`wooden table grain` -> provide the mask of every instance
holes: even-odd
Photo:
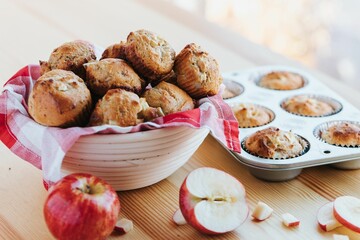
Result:
[[[316,222],[316,214],[319,207],[340,195],[352,195],[360,198],[360,170],[340,170],[326,166],[307,168],[295,179],[283,182],[268,182],[259,180],[252,176],[245,167],[239,163],[212,137],[208,136],[200,147],[187,163],[165,180],[146,188],[130,191],[118,192],[122,206],[121,215],[134,221],[134,230],[123,236],[111,235],[109,239],[255,239],[332,239],[332,234],[346,234],[352,239],[360,239],[360,235],[342,227],[327,233],[320,230]],[[315,70],[307,69],[297,63],[247,41],[235,34],[222,29],[165,2],[153,0],[122,1],[110,0],[101,1],[89,0],[73,1],[69,0],[57,1],[36,0],[32,1],[18,0],[0,0],[0,32],[0,80],[1,86],[19,69],[29,63],[37,63],[39,59],[46,60],[51,50],[64,42],[79,39],[89,40],[101,46],[107,46],[125,39],[130,31],[144,28],[158,33],[168,40],[178,52],[188,43],[195,42],[201,45],[219,61],[222,71],[239,70],[265,64],[284,64],[305,69],[335,90],[354,105],[360,108],[359,92]],[[240,180],[246,188],[248,202],[251,210],[259,200],[268,203],[274,210],[272,217],[263,222],[253,222],[250,218],[241,226],[233,232],[214,237],[202,235],[188,225],[176,226],[171,220],[172,214],[178,207],[178,197],[179,187],[189,171],[202,166],[214,167],[226,171]],[[0,142],[0,239],[51,239],[52,237],[45,224],[42,211],[43,204],[47,194],[43,187],[41,171],[16,156]],[[281,224],[281,213],[290,212],[301,220],[299,228],[289,229]]]

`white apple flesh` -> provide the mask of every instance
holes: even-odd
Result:
[[[334,216],[341,224],[350,229],[356,232],[360,232],[360,199],[352,196],[343,196],[336,198],[334,201],[334,206],[333,210]]]
[[[347,235],[333,234],[333,240],[350,240],[348,236]]]
[[[121,219],[117,221],[114,229],[120,234],[124,234],[130,232],[133,228],[133,222],[131,220],[124,218]]]
[[[333,202],[331,202],[324,204],[318,211],[317,216],[317,220],[319,225],[322,230],[326,231],[330,231],[338,227],[342,226],[342,224],[338,222],[334,216],[333,211],[333,206],[334,206]]]
[[[178,209],[174,212],[173,216],[173,220],[175,224],[180,225],[185,225],[187,223],[183,215],[182,214],[180,209]]]
[[[286,214],[282,214],[282,221],[285,226],[290,227],[295,227],[299,226],[300,222],[296,217],[289,213],[284,213]]]
[[[180,189],[179,203],[181,211],[187,223],[189,224],[199,231],[206,234],[219,234],[231,231],[240,226],[247,218],[249,214],[249,209],[245,197],[245,190],[242,184],[234,177],[220,170],[208,167],[204,167],[193,170],[185,179]]]
[[[256,220],[258,221],[262,221],[270,217],[273,211],[273,209],[271,207],[264,203],[260,201],[259,201],[256,206],[251,216]]]

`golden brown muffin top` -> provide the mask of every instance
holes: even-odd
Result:
[[[125,48],[126,42],[122,41],[121,42],[116,44],[110,45],[110,46],[106,48],[102,54],[101,61],[102,59],[111,58],[117,58],[124,59],[126,58],[125,53]]]
[[[249,103],[242,103],[236,105],[232,107],[232,110],[239,124],[240,129],[241,128],[245,128],[252,127],[261,126],[270,122],[273,118],[274,117],[272,113],[267,109],[263,107]]]
[[[76,74],[83,78],[84,74],[83,64],[91,61],[96,60],[96,57],[93,45],[85,41],[73,41],[65,43],[53,50],[49,58],[48,62],[40,61],[41,69],[41,74],[54,69],[60,69],[72,71]]]
[[[266,158],[271,158],[275,159],[284,158],[290,158],[298,156],[303,151],[305,147],[305,143],[296,135],[290,131],[284,131],[274,127],[271,127],[258,131],[248,137],[245,142],[245,146],[248,151],[254,155]]]
[[[89,126],[92,126],[105,125],[105,124],[122,126],[123,127],[130,126],[134,126],[138,123],[137,119],[138,114],[141,110],[141,107],[139,97],[135,93],[120,89],[111,89],[98,101],[94,110],[90,118]]]
[[[276,72],[271,72],[265,75],[260,79],[259,84],[261,87],[277,90],[291,90],[300,88],[304,86],[304,80],[299,74],[283,71],[274,71]]]
[[[210,54],[206,52],[199,46],[194,43],[190,43],[176,56],[174,70],[177,76],[177,82],[180,87],[189,93],[189,95],[196,99],[217,94],[219,90],[220,85],[222,82],[222,78],[219,70],[219,66],[217,62]]]
[[[174,50],[167,41],[158,35],[150,31],[146,30],[139,30],[130,33],[127,38],[127,41],[125,49],[126,59],[130,62],[132,66],[138,73],[151,81],[158,79],[169,73],[172,69],[174,64],[175,54]]]
[[[320,137],[325,141],[330,144],[332,144],[344,146],[360,146],[360,126],[351,123],[345,122],[340,122],[342,123],[335,124],[329,127],[328,129],[321,131],[321,135]]]
[[[194,108],[194,103],[192,98],[184,91],[178,87],[170,83],[165,82],[161,82],[153,88],[146,90],[144,94],[144,97],[150,106],[155,108],[160,107],[163,111],[165,115],[172,113],[190,110]]]
[[[321,116],[329,114],[333,112],[334,112],[334,108],[328,103],[323,101],[320,99],[304,95],[300,95],[291,98],[282,103],[282,107],[289,112],[306,116]]]
[[[99,61],[95,61],[85,64],[87,83],[89,87],[92,92],[99,96],[103,96],[109,89],[120,88],[137,93],[137,94],[141,93],[143,88],[145,88],[145,81],[140,78],[137,74],[124,60],[120,59],[111,58],[107,58]]]
[[[36,121],[44,125],[51,126],[67,126],[67,122],[74,122],[75,118],[77,118],[80,113],[81,115],[84,108],[91,104],[91,95],[83,80],[72,72],[58,69],[50,71],[39,77],[35,83],[29,98],[29,113]]]

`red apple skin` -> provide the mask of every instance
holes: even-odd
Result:
[[[292,222],[287,226],[290,227],[296,227],[300,225],[300,221],[295,221],[297,222]]]
[[[333,212],[334,216],[338,222],[339,222],[344,226],[349,229],[358,233],[360,233],[360,228],[352,224],[338,214],[335,208],[334,207]]]
[[[180,195],[179,193],[180,198],[179,201],[181,211],[186,221],[186,222],[199,231],[203,233],[211,235],[216,235],[221,233],[214,232],[210,230],[205,228],[201,225],[199,223],[194,213],[194,208],[196,204],[191,198],[192,198],[191,194],[190,194],[186,184],[187,180],[187,178],[186,178],[183,183],[180,189]]]
[[[118,196],[111,186],[99,178],[88,174],[77,173],[66,176],[56,183],[49,189],[49,193],[44,205],[44,213],[45,221],[50,231],[55,238],[62,240],[72,239],[70,240],[104,239],[110,235],[113,230],[117,220],[120,209],[120,202]],[[84,193],[80,188],[85,185],[90,186],[90,193]]]

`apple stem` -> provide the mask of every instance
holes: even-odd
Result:
[[[83,193],[90,194],[91,192],[91,188],[88,184],[84,184],[86,185],[82,188],[78,187],[75,188],[78,190],[82,192]]]

